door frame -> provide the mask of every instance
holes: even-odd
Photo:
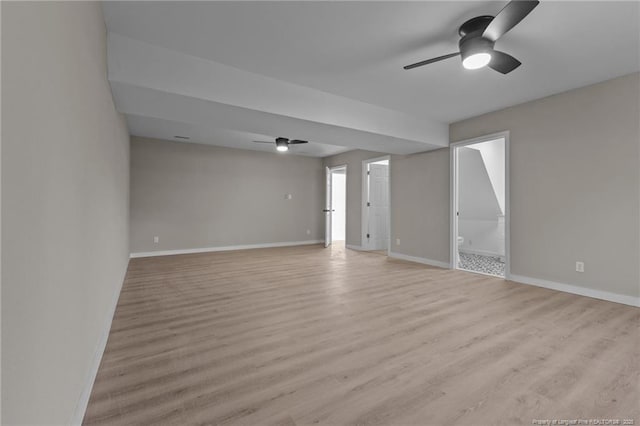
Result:
[[[500,139],[504,139],[505,143],[505,248],[505,279],[511,279],[510,228],[510,132],[506,130],[478,137],[463,140],[450,143],[450,269],[459,269],[457,263],[457,251],[458,222],[456,213],[458,212],[458,163],[456,153],[458,148],[474,144]],[[476,273],[481,272],[470,271]]]
[[[391,242],[392,238],[391,225],[391,156],[389,155],[382,156],[368,159],[362,161],[362,182],[361,186],[362,190],[361,199],[362,203],[361,204],[361,242],[360,246],[362,250],[371,250],[368,244],[368,239],[366,238],[369,218],[368,214],[367,203],[369,189],[368,186],[368,180],[367,169],[368,164],[386,160],[388,161],[388,168],[389,173],[388,184],[389,205],[388,210],[388,222],[387,224],[389,235],[387,247],[387,255],[389,255],[391,251]]]
[[[332,236],[333,221],[332,220],[333,207],[332,202],[333,196],[333,172],[339,170],[345,170],[345,201],[347,201],[347,191],[348,191],[346,182],[348,170],[347,169],[347,164],[340,165],[329,167],[325,167],[325,205],[324,209],[328,208],[328,212],[322,212],[326,215],[328,214],[328,221],[325,215],[325,228],[327,221],[329,224],[329,230],[325,229],[325,248],[333,243]],[[346,213],[347,207],[345,202],[345,244],[346,244]],[[327,174],[329,178],[329,185],[327,185]],[[327,240],[329,241],[327,245]]]

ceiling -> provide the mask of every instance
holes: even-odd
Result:
[[[246,149],[270,152],[274,152],[275,144],[254,143],[253,141],[274,141],[271,136],[258,134],[242,131],[236,131],[213,126],[200,128],[181,122],[134,115],[127,115],[127,121],[131,134],[158,139],[167,139],[167,135],[180,136],[189,135],[189,142],[206,143],[210,140],[215,141],[215,145],[233,148]],[[349,148],[326,144],[315,144],[291,145],[289,153],[298,155],[323,157],[346,151]],[[171,138],[177,141],[186,142],[180,138]]]
[[[104,2],[105,18],[109,32],[122,36],[110,45],[109,74],[119,109],[127,114],[131,133],[170,139],[174,123],[183,123],[182,131],[192,132],[200,143],[222,144],[224,130],[235,132],[235,143],[246,149],[265,149],[249,141],[257,135],[262,139],[279,136],[312,140],[305,155],[324,156],[354,148],[405,154],[439,148],[448,145],[448,123],[640,70],[640,2],[543,1],[523,22],[497,42],[496,47],[517,57],[524,65],[506,76],[486,68],[473,71],[463,69],[458,57],[405,72],[401,66],[457,50],[457,27],[468,18],[484,14],[495,15],[507,2],[480,1],[462,2]],[[185,99],[175,100],[175,95],[201,100],[200,112],[216,103],[215,113],[238,117],[233,126],[204,120],[194,123],[172,111],[151,114],[152,105],[143,106],[140,101],[123,103],[116,92],[125,93],[133,88],[164,93],[146,97],[175,105],[174,110],[184,107]],[[174,75],[160,78],[148,64],[168,63]],[[120,71],[130,63],[130,68],[148,68],[144,76]],[[243,125],[245,119],[266,123],[262,126]],[[204,75],[215,75],[216,90]],[[195,68],[203,71],[200,79],[193,77]],[[251,94],[241,93],[247,86],[255,89]],[[223,109],[224,104],[242,111]],[[126,54],[130,45],[138,47]],[[185,89],[187,79],[192,87]]]

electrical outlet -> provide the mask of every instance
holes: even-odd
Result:
[[[578,261],[576,263],[576,272],[580,272],[583,273],[584,271],[584,262]]]
[[[470,240],[469,238],[468,243],[470,246],[474,244],[473,243],[471,239]]]
[[[160,243],[159,242],[159,236],[154,236],[153,239],[154,244]]]
[[[311,230],[309,229],[307,229],[306,232],[307,235],[310,235],[311,234]]]
[[[396,245],[399,246],[400,244],[400,238],[396,238]]]

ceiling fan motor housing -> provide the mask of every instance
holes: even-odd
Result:
[[[478,53],[483,52],[491,52],[493,49],[495,43],[492,41],[482,37],[480,32],[478,35],[470,34],[462,38],[459,43],[459,48],[463,62],[468,56]]]
[[[287,151],[289,147],[289,139],[281,137],[277,137],[275,143],[276,141],[276,147],[278,151]]]
[[[461,37],[459,44],[459,48],[463,61],[469,56],[475,53],[484,52],[489,52],[492,50],[495,43],[488,39],[481,37],[487,27],[495,17],[488,15],[473,17],[461,25],[458,31]]]
[[[482,15],[470,19],[460,26],[458,33],[462,37],[458,45],[463,61],[469,56],[475,53],[482,52],[491,52],[493,49],[494,42],[481,36],[484,32],[484,31],[494,18],[490,15]]]

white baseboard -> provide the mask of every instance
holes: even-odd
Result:
[[[286,247],[293,246],[319,244],[323,242],[323,240],[308,240],[306,241],[284,242],[257,244],[212,247],[188,249],[169,250],[161,251],[143,252],[131,253],[129,258],[135,258],[161,256],[188,254],[201,253],[208,252],[229,251],[265,248]]]
[[[640,297],[629,296],[601,290],[597,290],[568,284],[560,283],[534,278],[511,274],[509,280],[524,284],[532,285],[545,288],[584,296],[623,304],[638,307],[640,307]]]
[[[356,245],[351,245],[347,244],[345,247],[348,249],[360,251],[362,251],[364,250],[362,246]]]
[[[117,305],[128,267],[128,261],[122,276],[113,295],[107,316],[104,321],[102,332],[97,343],[88,375],[86,379],[84,388],[78,400],[70,425],[81,425],[87,408],[92,390],[106,346]]]
[[[412,256],[394,252],[390,252],[388,257],[419,263],[442,268],[450,269],[450,264],[447,262],[443,262],[435,260],[424,258]]]

